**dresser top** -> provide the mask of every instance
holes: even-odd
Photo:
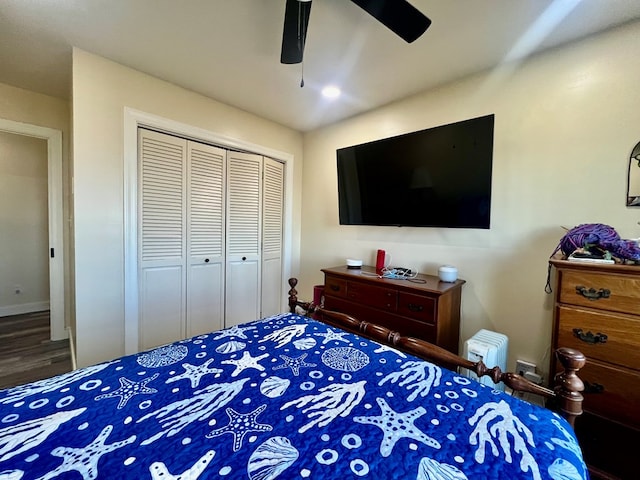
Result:
[[[552,265],[559,269],[583,270],[584,271],[599,272],[613,274],[624,274],[640,276],[640,265],[616,264],[611,264],[590,262],[572,261],[566,260],[563,256],[557,255],[549,259],[549,261]]]
[[[350,269],[345,265],[335,267],[321,269],[324,273],[337,275],[348,279],[352,278],[355,280],[360,279],[369,281],[384,286],[389,286],[427,291],[442,294],[451,290],[460,288],[465,283],[465,280],[459,279],[454,282],[443,282],[439,280],[438,276],[423,274],[418,274],[413,281],[408,279],[397,279],[381,278],[376,275],[374,266],[364,266],[360,269]]]

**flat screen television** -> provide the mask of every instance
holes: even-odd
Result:
[[[349,147],[337,149],[337,167],[340,225],[353,225],[440,227],[490,229],[490,220],[494,114]]]

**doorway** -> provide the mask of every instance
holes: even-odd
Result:
[[[47,210],[46,214],[48,231],[47,237],[44,242],[47,246],[45,254],[48,259],[48,297],[49,301],[51,340],[60,340],[68,337],[65,327],[64,282],[63,225],[62,185],[62,133],[58,130],[13,121],[0,118],[0,132],[41,139],[46,142],[46,159]],[[10,285],[14,295],[21,285]]]

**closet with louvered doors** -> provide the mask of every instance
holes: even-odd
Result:
[[[265,194],[262,178],[263,163],[274,161],[257,155],[240,153],[144,129],[139,129],[139,229],[139,349],[146,349],[183,338],[212,331],[259,317],[262,309],[261,295],[265,281],[282,284],[282,278],[275,279],[273,269],[268,269],[269,278],[262,278],[262,197],[272,198],[273,194]],[[279,264],[283,263],[280,249]]]

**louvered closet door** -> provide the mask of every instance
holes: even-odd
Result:
[[[260,310],[260,281],[261,207],[261,186],[262,156],[229,151],[227,155],[227,213],[226,258],[227,262],[226,281],[225,327],[232,326],[259,318]]]
[[[185,297],[186,283],[185,260],[186,251],[184,214],[186,199],[184,187],[186,168],[187,142],[181,139],[141,129],[138,134],[139,181],[139,223],[138,227],[139,245],[139,277],[140,287],[139,348],[146,349],[170,342],[183,337],[185,321]]]
[[[187,309],[186,336],[192,336],[223,328],[224,318],[224,290],[225,286],[224,271],[224,187],[226,150],[194,142],[188,142],[188,156],[187,209],[188,213],[187,224],[188,271],[187,282]]]
[[[282,291],[283,287],[282,270],[283,209],[284,201],[284,164],[269,158],[265,158],[263,168],[263,197],[262,220],[262,255],[261,294],[262,300],[260,316],[270,316],[281,312]]]

